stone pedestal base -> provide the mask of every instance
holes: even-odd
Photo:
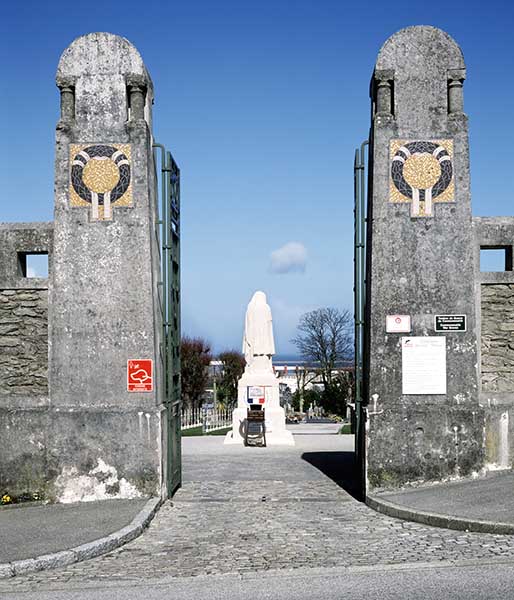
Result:
[[[225,438],[224,444],[237,444],[242,445],[244,441],[244,427],[249,405],[248,398],[248,387],[255,386],[261,386],[265,388],[264,402],[254,402],[261,405],[265,411],[265,421],[266,441],[267,445],[287,445],[294,446],[294,439],[292,433],[286,430],[285,423],[285,412],[279,402],[279,384],[271,369],[266,366],[271,364],[270,360],[262,369],[255,369],[245,372],[239,381],[238,388],[238,404],[233,413],[233,422],[232,431],[228,432]]]
[[[283,408],[279,407],[278,409],[265,409],[265,420],[266,442],[268,446],[277,445],[287,445],[294,446],[295,444],[292,433],[285,428],[285,413]],[[237,444],[242,445],[244,442],[244,424],[247,414],[247,409],[236,408],[233,413],[233,423],[232,430],[228,432],[224,440],[224,444]]]

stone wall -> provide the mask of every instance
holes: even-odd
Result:
[[[514,217],[474,217],[473,222],[475,245],[475,266],[476,297],[481,333],[481,382],[480,403],[485,411],[485,429],[484,433],[485,453],[485,465],[487,469],[508,469],[514,466],[514,272],[512,268],[512,257],[514,249]],[[503,271],[488,272],[480,270],[480,251],[484,249],[501,249],[505,251],[505,267]]]
[[[0,454],[0,494],[40,493],[44,498],[51,498],[54,494],[49,488],[45,474],[53,460],[52,453],[47,451],[45,427],[49,419],[48,404],[48,277],[26,277],[26,254],[47,254],[51,272],[53,240],[53,223],[0,223],[0,439],[2,444]]]
[[[0,290],[0,395],[11,396],[35,396],[48,395],[48,291],[44,289],[19,289],[17,290]]]
[[[49,270],[52,262],[53,234],[53,223],[0,223],[0,407],[14,406],[25,398],[36,398],[41,399],[48,396],[48,277],[27,277],[26,268],[26,256],[32,254],[48,254]]]
[[[379,415],[370,415],[368,435],[373,438],[373,463],[368,470],[369,486],[374,489],[399,487],[408,482],[432,481],[471,476],[476,470],[476,464],[482,462],[484,418],[480,411],[469,411],[466,406],[437,404],[432,403],[428,406],[422,401],[413,400],[409,403],[384,403]]]
[[[485,284],[481,286],[481,350],[482,354],[481,363],[482,368],[481,373],[482,392],[514,392],[514,283],[510,284]]]

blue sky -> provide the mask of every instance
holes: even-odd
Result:
[[[240,346],[245,307],[256,288],[266,292],[273,311],[277,353],[289,353],[298,317],[305,311],[324,306],[352,309],[353,199],[353,152],[367,135],[369,124],[368,85],[376,56],[383,42],[396,31],[409,25],[428,24],[447,30],[463,48],[469,74],[465,87],[465,108],[470,117],[473,210],[475,215],[513,215],[512,164],[514,57],[512,46],[514,7],[507,0],[397,3],[318,0],[205,1],[157,2],[29,2],[10,2],[3,10],[0,45],[3,60],[0,117],[3,136],[0,153],[0,221],[36,221],[53,219],[53,175],[54,129],[58,116],[59,96],[53,80],[60,54],[75,37],[93,31],[107,31],[127,37],[140,51],[155,84],[154,136],[171,150],[182,170],[182,276],[184,333],[206,337],[217,351]]]

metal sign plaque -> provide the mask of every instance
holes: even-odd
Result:
[[[465,332],[467,329],[467,322],[466,315],[435,315],[434,320],[434,330],[437,332],[443,332],[456,331]]]
[[[149,359],[131,359],[127,361],[127,392],[149,392],[153,391],[153,360]]]
[[[266,395],[265,386],[247,386],[247,402],[250,404],[264,404]]]

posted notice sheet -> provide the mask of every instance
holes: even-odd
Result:
[[[420,337],[402,337],[402,394],[411,395],[446,394],[447,385],[446,378],[446,337],[442,336]]]

